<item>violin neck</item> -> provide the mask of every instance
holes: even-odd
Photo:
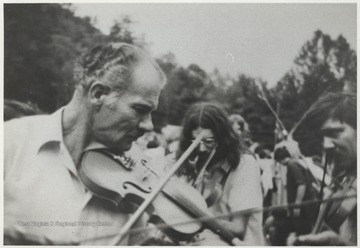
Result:
[[[225,228],[218,222],[214,220],[205,220],[204,223],[209,229],[218,235],[225,241],[233,245],[233,240],[236,238],[233,233],[229,230]]]
[[[341,201],[333,202],[332,201],[324,203],[320,209],[319,214],[312,232],[313,235],[324,229],[337,230],[357,205],[357,199],[351,199],[345,199]],[[356,178],[349,178],[343,182],[341,186],[341,189],[337,191],[330,194],[328,198],[339,196],[344,196],[354,194],[356,194]]]
[[[195,179],[194,178],[193,185],[195,187],[202,181],[206,170],[216,151],[216,150],[217,149],[213,148],[210,153],[206,161],[202,167],[202,168]]]
[[[317,218],[313,229],[311,233],[314,234],[315,234],[319,233],[323,226],[324,220],[325,215],[327,207],[327,206],[326,202],[325,205],[321,206],[319,213]]]

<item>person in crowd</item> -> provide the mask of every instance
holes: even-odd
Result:
[[[16,118],[20,118],[20,117],[32,115],[42,114],[44,113],[35,106],[29,103],[25,103],[14,100],[8,99],[4,99],[4,121],[7,121]]]
[[[4,123],[4,243],[11,245],[33,245],[37,244],[48,245],[62,245],[77,244],[106,245],[128,220],[129,215],[118,211],[114,205],[88,191],[79,177],[78,170],[83,152],[91,148],[105,148],[116,154],[122,154],[130,149],[133,141],[152,129],[151,112],[157,108],[159,93],[167,80],[158,65],[141,49],[129,44],[120,43],[95,46],[79,60],[74,70],[75,90],[71,101],[51,115],[40,115],[11,120]],[[121,241],[120,245],[128,244],[128,236]]]
[[[274,153],[274,160],[287,167],[286,181],[287,197],[288,204],[298,203],[302,203],[303,201],[307,201],[316,199],[316,195],[314,195],[311,189],[312,185],[311,186],[312,181],[308,170],[301,165],[298,157],[292,157],[286,147],[282,147],[276,149]],[[316,212],[316,206],[312,205],[306,205],[301,207],[289,209],[289,215],[293,230],[289,230],[297,233],[298,234],[307,234],[312,230],[312,226],[315,218]]]
[[[357,161],[356,114],[356,96],[344,93],[329,93],[322,97],[313,105],[304,121],[310,122],[314,129],[319,130],[323,136],[323,147],[325,151],[331,150],[334,154],[334,170],[332,171],[334,180],[338,185],[337,190],[333,194],[347,195],[356,194],[357,190]],[[346,204],[348,211],[341,214],[338,207],[332,208],[336,202],[332,203],[323,203],[329,211],[325,212],[323,218],[326,227],[320,229],[318,233],[298,236],[294,235],[290,236],[288,240],[288,245],[346,245],[357,246],[357,204],[356,197],[343,200],[342,204]],[[336,223],[331,220],[337,219]]]
[[[249,126],[245,119],[240,115],[238,114],[233,114],[229,116],[229,119],[233,128],[235,131],[242,139],[248,147],[250,147],[252,143]]]
[[[272,213],[265,219],[263,227],[265,237],[267,245],[276,246],[284,246],[286,245],[287,237],[289,236],[289,232],[292,228],[291,222],[289,221],[287,208],[285,207],[280,207],[270,212]]]
[[[231,125],[224,110],[220,107],[211,103],[198,103],[191,106],[188,110],[185,115],[177,153],[177,158],[179,158],[201,132],[205,133],[198,147],[180,169],[179,175],[186,179],[188,183],[196,187],[205,198],[210,211],[215,215],[229,214],[238,211],[256,208],[262,208],[262,196],[260,178],[260,169],[254,157],[248,150],[239,136],[234,130]],[[226,218],[218,219],[222,226],[231,231],[234,235],[248,245],[263,245],[262,220],[262,212],[254,212],[246,215],[237,215]],[[200,245],[226,245],[215,234],[206,229],[198,238]]]

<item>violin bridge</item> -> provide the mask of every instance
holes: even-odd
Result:
[[[152,171],[148,168],[147,168],[143,175],[141,179],[143,181],[147,180],[151,172]]]

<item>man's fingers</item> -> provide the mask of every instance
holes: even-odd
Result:
[[[290,233],[287,239],[286,244],[288,246],[292,246],[297,245],[297,237],[295,233]]]
[[[331,231],[327,231],[317,234],[313,234],[300,236],[297,238],[300,244],[303,245],[338,245],[339,243],[339,236],[335,233]]]

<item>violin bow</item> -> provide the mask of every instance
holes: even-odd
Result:
[[[263,89],[263,86],[259,83],[256,84],[260,94],[258,94],[258,97],[264,101],[272,113],[275,118],[277,122],[280,126],[279,130],[284,140],[287,138],[288,133],[283,123],[271,105],[267,98],[265,93]]]
[[[179,159],[174,165],[166,176],[159,182],[154,189],[139,207],[133,215],[129,219],[117,235],[112,240],[109,245],[115,246],[121,241],[124,236],[128,233],[130,229],[139,218],[143,214],[146,209],[160,192],[169,180],[176,172],[184,162],[190,155],[200,143],[205,133],[203,130],[196,138],[195,140],[189,147],[182,155]]]
[[[207,167],[212,159],[216,151],[216,147],[214,147],[211,151],[211,152],[208,157],[205,163],[200,171],[198,175],[195,179],[192,185],[194,187],[196,187],[203,179],[204,174],[207,168]]]
[[[264,101],[268,107],[275,118],[280,127],[280,132],[284,139],[285,141],[288,137],[289,138],[293,140],[293,134],[299,126],[312,110],[313,110],[315,103],[311,105],[309,109],[304,113],[300,119],[293,127],[290,132],[287,132],[287,131],[283,123],[273,108],[268,100],[264,91],[263,87],[260,82],[257,82],[256,85],[259,90],[259,92],[258,97]],[[324,91],[324,92],[320,97],[326,94],[329,91]]]
[[[144,227],[134,228],[128,232],[138,232],[152,229],[153,228],[165,228],[171,226],[188,224],[189,223],[198,221],[207,223],[207,221],[222,218],[227,218],[234,217],[240,215],[248,215],[253,213],[262,212],[269,212],[275,210],[283,209],[288,208],[298,208],[303,206],[322,203],[331,202],[341,201],[352,198],[357,197],[357,193],[352,194],[344,196],[331,197],[326,199],[320,200],[310,200],[304,201],[300,203],[295,203],[284,205],[273,206],[262,208],[252,208],[244,210],[236,211],[231,213],[218,215],[219,216],[206,216],[191,220],[175,223],[171,225],[167,224],[162,224],[156,225],[152,227]]]
[[[147,227],[138,227],[127,231],[128,234],[142,232],[151,230],[155,228],[159,229],[168,227],[172,227],[178,225],[182,225],[190,223],[199,221],[204,222],[215,219],[222,218],[226,218],[233,217],[239,215],[248,215],[253,213],[262,212],[269,212],[275,210],[289,208],[298,208],[303,206],[308,205],[323,203],[330,202],[341,201],[352,198],[357,197],[357,193],[353,193],[355,194],[343,196],[333,197],[321,200],[310,200],[304,201],[300,203],[295,203],[284,205],[273,206],[262,208],[253,208],[220,215],[208,217],[210,216],[201,217],[196,219],[174,223],[170,225],[165,223],[151,226]],[[104,238],[117,236],[120,234],[116,233],[116,234],[103,235],[103,236],[91,238],[82,239],[81,241],[86,241],[95,240],[100,238]]]

